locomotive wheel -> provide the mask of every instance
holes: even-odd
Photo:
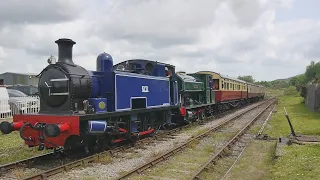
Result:
[[[104,136],[100,137],[98,137],[97,144],[100,146],[101,150],[108,150],[113,149],[117,147],[117,146],[118,145],[113,143],[114,139],[115,138],[108,138]]]
[[[204,111],[202,111],[200,115],[200,120],[204,120],[206,116],[205,115]]]

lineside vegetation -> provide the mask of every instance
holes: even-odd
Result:
[[[274,155],[276,143],[275,141],[263,141],[255,140],[249,144],[242,157],[226,179],[238,179],[242,177],[241,179],[263,179],[267,180],[272,179],[319,179],[320,168],[320,144],[313,144],[303,145],[293,144],[289,146],[285,146],[281,149],[283,156],[282,156],[274,160]],[[263,133],[275,138],[280,137],[287,137],[290,133],[290,129],[284,113],[283,107],[286,107],[286,109],[292,122],[296,134],[312,135],[320,137],[320,113],[312,112],[308,109],[303,102],[303,97],[296,91],[294,87],[290,87],[282,90],[284,95],[279,98],[279,103],[277,106],[277,112],[273,114]]]

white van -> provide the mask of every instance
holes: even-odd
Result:
[[[9,114],[11,112],[10,110],[9,101],[9,97],[8,92],[6,88],[6,86],[2,85],[0,85],[0,118],[6,118]]]

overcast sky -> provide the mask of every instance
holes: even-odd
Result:
[[[104,0],[81,0],[52,0],[48,1],[38,0],[0,0],[0,72],[20,72],[39,73],[47,64],[47,60],[50,55],[57,56],[57,46],[54,41],[60,38],[70,38],[77,42],[74,48],[74,62],[90,70],[96,70],[96,58],[100,52],[106,52],[112,55],[115,63],[134,58],[141,58],[159,61],[175,65],[177,70],[183,70],[191,73],[201,70],[209,70],[235,77],[239,75],[251,75],[257,80],[272,80],[280,78],[286,78],[304,72],[306,67],[312,60],[318,61],[320,56],[320,14],[316,8],[320,7],[320,0]]]

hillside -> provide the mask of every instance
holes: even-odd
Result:
[[[289,82],[291,79],[297,77],[303,74],[296,75],[288,78],[285,78],[285,79],[277,79],[272,81],[285,81],[285,82]],[[271,82],[273,82],[271,81]]]

